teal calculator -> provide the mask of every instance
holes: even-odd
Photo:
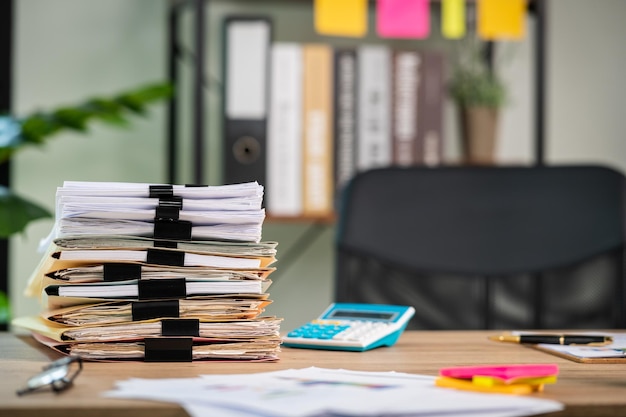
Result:
[[[374,304],[346,303],[333,303],[317,318],[289,332],[283,339],[283,345],[288,347],[356,351],[364,351],[382,346],[392,346],[399,338],[415,311],[413,307],[409,306]]]

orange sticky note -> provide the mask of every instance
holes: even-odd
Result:
[[[478,35],[482,38],[488,40],[503,39],[518,40],[523,38],[525,33],[525,24],[526,0],[477,0],[478,13],[477,17],[478,23]]]
[[[390,38],[427,38],[430,32],[430,7],[429,0],[377,0],[377,32],[379,36]]]
[[[441,16],[442,35],[447,38],[454,39],[462,38],[466,32],[466,19],[465,0],[442,0],[441,7],[442,11]]]
[[[367,0],[315,0],[314,7],[314,15],[315,29],[319,34],[326,35],[354,37],[361,37],[365,35],[367,31]]]

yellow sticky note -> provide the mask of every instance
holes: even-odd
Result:
[[[455,39],[462,38],[466,32],[466,19],[465,0],[442,0],[441,9],[442,9],[441,18],[442,33],[445,38]]]
[[[354,37],[363,37],[367,31],[367,0],[315,0],[314,7],[314,15],[315,29],[319,34],[326,35]]]
[[[523,39],[525,32],[525,24],[526,0],[477,0],[478,12],[478,33],[481,38],[488,40],[504,39],[515,40]]]
[[[472,379],[472,383],[476,385],[487,386],[503,385],[507,385],[524,384],[529,385],[536,387],[546,384],[555,384],[557,380],[557,375],[550,375],[552,376],[534,377],[521,377],[515,378],[508,380],[504,380],[500,378],[491,376],[474,376]]]

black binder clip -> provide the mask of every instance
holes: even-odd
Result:
[[[187,296],[186,291],[186,282],[184,278],[175,278],[171,279],[152,279],[140,280],[138,283],[138,298],[142,300],[174,298],[184,298]]]
[[[154,319],[163,317],[178,318],[180,314],[179,300],[153,300],[151,301],[137,301],[131,303],[132,319],[134,321],[138,321]]]
[[[103,266],[103,280],[106,282],[123,281],[130,280],[141,279],[141,264],[119,263],[104,263]]]
[[[177,249],[178,247],[178,242],[169,240],[163,240],[155,239],[153,242],[155,248],[160,248]]]
[[[179,220],[180,210],[181,212],[183,205],[181,197],[173,197],[163,198],[159,199],[159,202],[155,210],[155,219]]]
[[[144,338],[144,362],[191,362],[193,358],[193,339],[190,337],[162,337],[158,338]]]
[[[149,185],[149,198],[170,198],[174,196],[173,191],[173,185]]]
[[[161,322],[161,332],[162,336],[199,336],[199,319],[162,319]]]
[[[185,252],[169,250],[158,249],[148,248],[147,251],[147,255],[146,262],[149,264],[159,265],[176,266],[184,266],[185,256]]]
[[[155,219],[153,235],[154,239],[188,241],[191,240],[192,234],[192,223],[189,221],[165,219]]]

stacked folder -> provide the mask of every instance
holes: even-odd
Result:
[[[219,186],[193,186],[122,183],[67,182],[57,190],[55,227],[48,240],[47,251],[33,275],[26,290],[27,295],[41,297],[45,309],[40,316],[15,319],[14,325],[31,330],[38,340],[64,353],[94,360],[188,361],[193,360],[277,360],[281,340],[279,335],[281,319],[262,315],[266,306],[271,303],[267,290],[271,283],[269,276],[274,270],[277,243],[260,241],[265,211],[262,207],[263,187],[256,183]]]

